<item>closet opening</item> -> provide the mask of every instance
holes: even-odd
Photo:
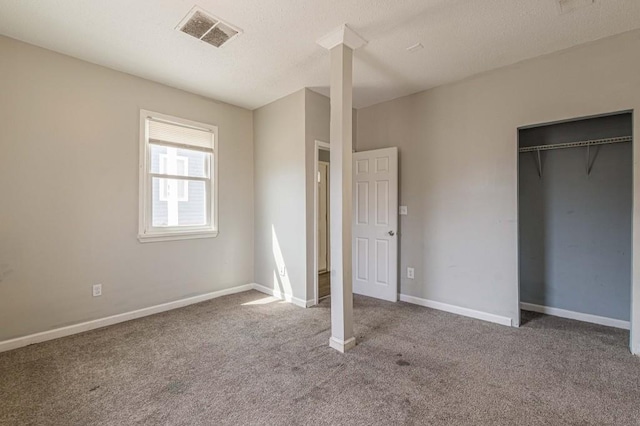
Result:
[[[631,111],[522,128],[518,129],[518,196],[519,284],[520,310],[529,312],[522,314],[520,325],[535,312],[630,330],[631,313],[633,170],[632,140],[633,118]]]

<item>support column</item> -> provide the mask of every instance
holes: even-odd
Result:
[[[345,25],[317,42],[330,51],[331,62],[330,99],[331,106],[330,139],[330,224],[331,286],[331,331],[330,346],[342,353],[355,346],[356,342],[353,330],[352,255],[352,152],[353,148],[352,133],[352,76],[353,50],[365,44],[365,41]]]

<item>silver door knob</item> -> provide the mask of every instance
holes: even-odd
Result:
[[[391,230],[392,231],[390,231],[387,233],[391,236],[394,236],[395,234],[395,232]]]

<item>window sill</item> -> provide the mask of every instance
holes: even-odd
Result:
[[[188,231],[186,232],[167,232],[161,233],[139,234],[138,237],[139,242],[143,243],[167,241],[184,240],[192,239],[213,238],[218,235],[218,231]]]

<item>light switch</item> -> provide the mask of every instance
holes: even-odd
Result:
[[[399,215],[406,215],[408,214],[408,210],[407,206],[399,206]]]

